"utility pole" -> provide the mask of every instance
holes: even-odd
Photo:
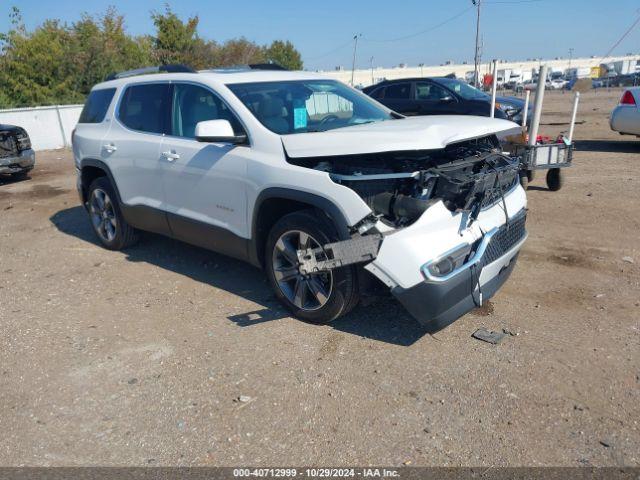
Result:
[[[421,70],[421,77],[425,76],[423,75],[423,71],[424,63],[420,63],[419,66]]]
[[[370,61],[371,79],[371,83],[373,86],[374,80],[373,63],[374,57],[372,56],[370,57]]]
[[[357,34],[353,36],[354,42],[354,48],[352,66],[351,86],[354,86],[354,74],[355,70],[356,56],[357,48],[358,38],[362,36],[362,34]]]
[[[477,12],[476,35],[475,43],[474,66],[474,86],[479,87],[479,48],[480,28],[480,24],[481,0],[471,0],[473,4],[477,7]]]
[[[571,67],[573,51],[574,51],[574,48],[569,48],[569,64],[568,68],[570,69]]]

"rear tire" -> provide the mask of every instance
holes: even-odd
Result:
[[[357,272],[354,266],[341,267],[327,272],[321,272],[305,276],[298,270],[297,250],[307,248],[317,248],[328,243],[338,240],[336,230],[323,213],[316,210],[305,210],[285,215],[272,227],[266,242],[264,263],[268,279],[278,299],[298,318],[305,321],[318,324],[328,323],[345,314],[357,304],[358,296]],[[320,255],[317,259],[322,260],[324,256]]]
[[[88,193],[88,203],[87,207],[94,232],[104,247],[111,250],[120,250],[131,246],[137,242],[139,237],[138,232],[131,226],[125,220],[119,205],[115,191],[109,181],[106,177],[99,177],[91,183]]]
[[[552,191],[556,191],[560,190],[563,184],[562,174],[561,173],[561,169],[557,168],[553,168],[548,170],[546,177],[547,187]]]

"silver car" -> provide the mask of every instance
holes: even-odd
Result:
[[[613,110],[610,117],[610,123],[611,129],[625,135],[631,135],[640,136],[640,110],[638,106],[640,101],[640,87],[634,87],[625,90],[618,105]]]

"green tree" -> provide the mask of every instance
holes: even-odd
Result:
[[[243,37],[229,40],[221,44],[199,37],[197,30],[199,19],[195,16],[182,21],[167,5],[163,13],[152,12],[151,17],[156,28],[155,35],[134,37],[127,33],[123,16],[110,6],[103,15],[82,14],[78,21],[69,25],[54,19],[46,20],[32,31],[27,31],[18,8],[14,7],[10,12],[10,29],[6,32],[0,32],[0,108],[83,102],[93,85],[102,81],[110,73],[157,64],[182,63],[198,69],[273,61],[291,69],[302,68],[301,56],[290,41],[275,41],[267,46],[261,46]]]
[[[303,66],[301,55],[299,52],[290,41],[285,41],[277,40],[272,42],[270,46],[265,49],[265,57],[266,61],[276,63],[290,70],[301,70]]]
[[[217,66],[225,67],[237,65],[244,65],[256,63],[261,63],[265,61],[264,48],[250,41],[243,37],[226,41],[219,49],[216,61]]]
[[[47,20],[31,33],[27,33],[18,10],[13,8],[11,18],[11,29],[0,37],[2,44],[2,54],[0,58],[0,106],[9,107],[50,104],[57,102],[73,102],[82,98],[74,90],[74,76],[68,61],[68,53],[72,39],[67,29],[56,20]]]
[[[151,63],[151,45],[147,38],[133,38],[126,33],[124,26],[124,19],[113,7],[109,7],[105,14],[97,18],[84,14],[79,22],[74,23],[71,30],[73,41],[70,61],[75,74],[75,89],[85,95],[92,86],[101,81],[110,73],[141,67]]]
[[[194,57],[195,52],[202,47],[201,42],[197,35],[197,28],[199,21],[198,16],[191,17],[184,23],[171,9],[167,3],[164,14],[154,11],[151,16],[156,28],[156,34],[153,38],[153,57],[161,64],[189,63]]]

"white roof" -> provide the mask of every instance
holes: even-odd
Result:
[[[205,70],[194,73],[154,73],[138,75],[120,78],[104,82],[98,84],[93,88],[99,88],[116,87],[128,84],[162,81],[192,81],[200,79],[205,80],[212,80],[224,84],[281,81],[304,80],[331,79],[324,75],[315,72],[295,71],[267,70],[250,70],[231,69],[227,70]]]

